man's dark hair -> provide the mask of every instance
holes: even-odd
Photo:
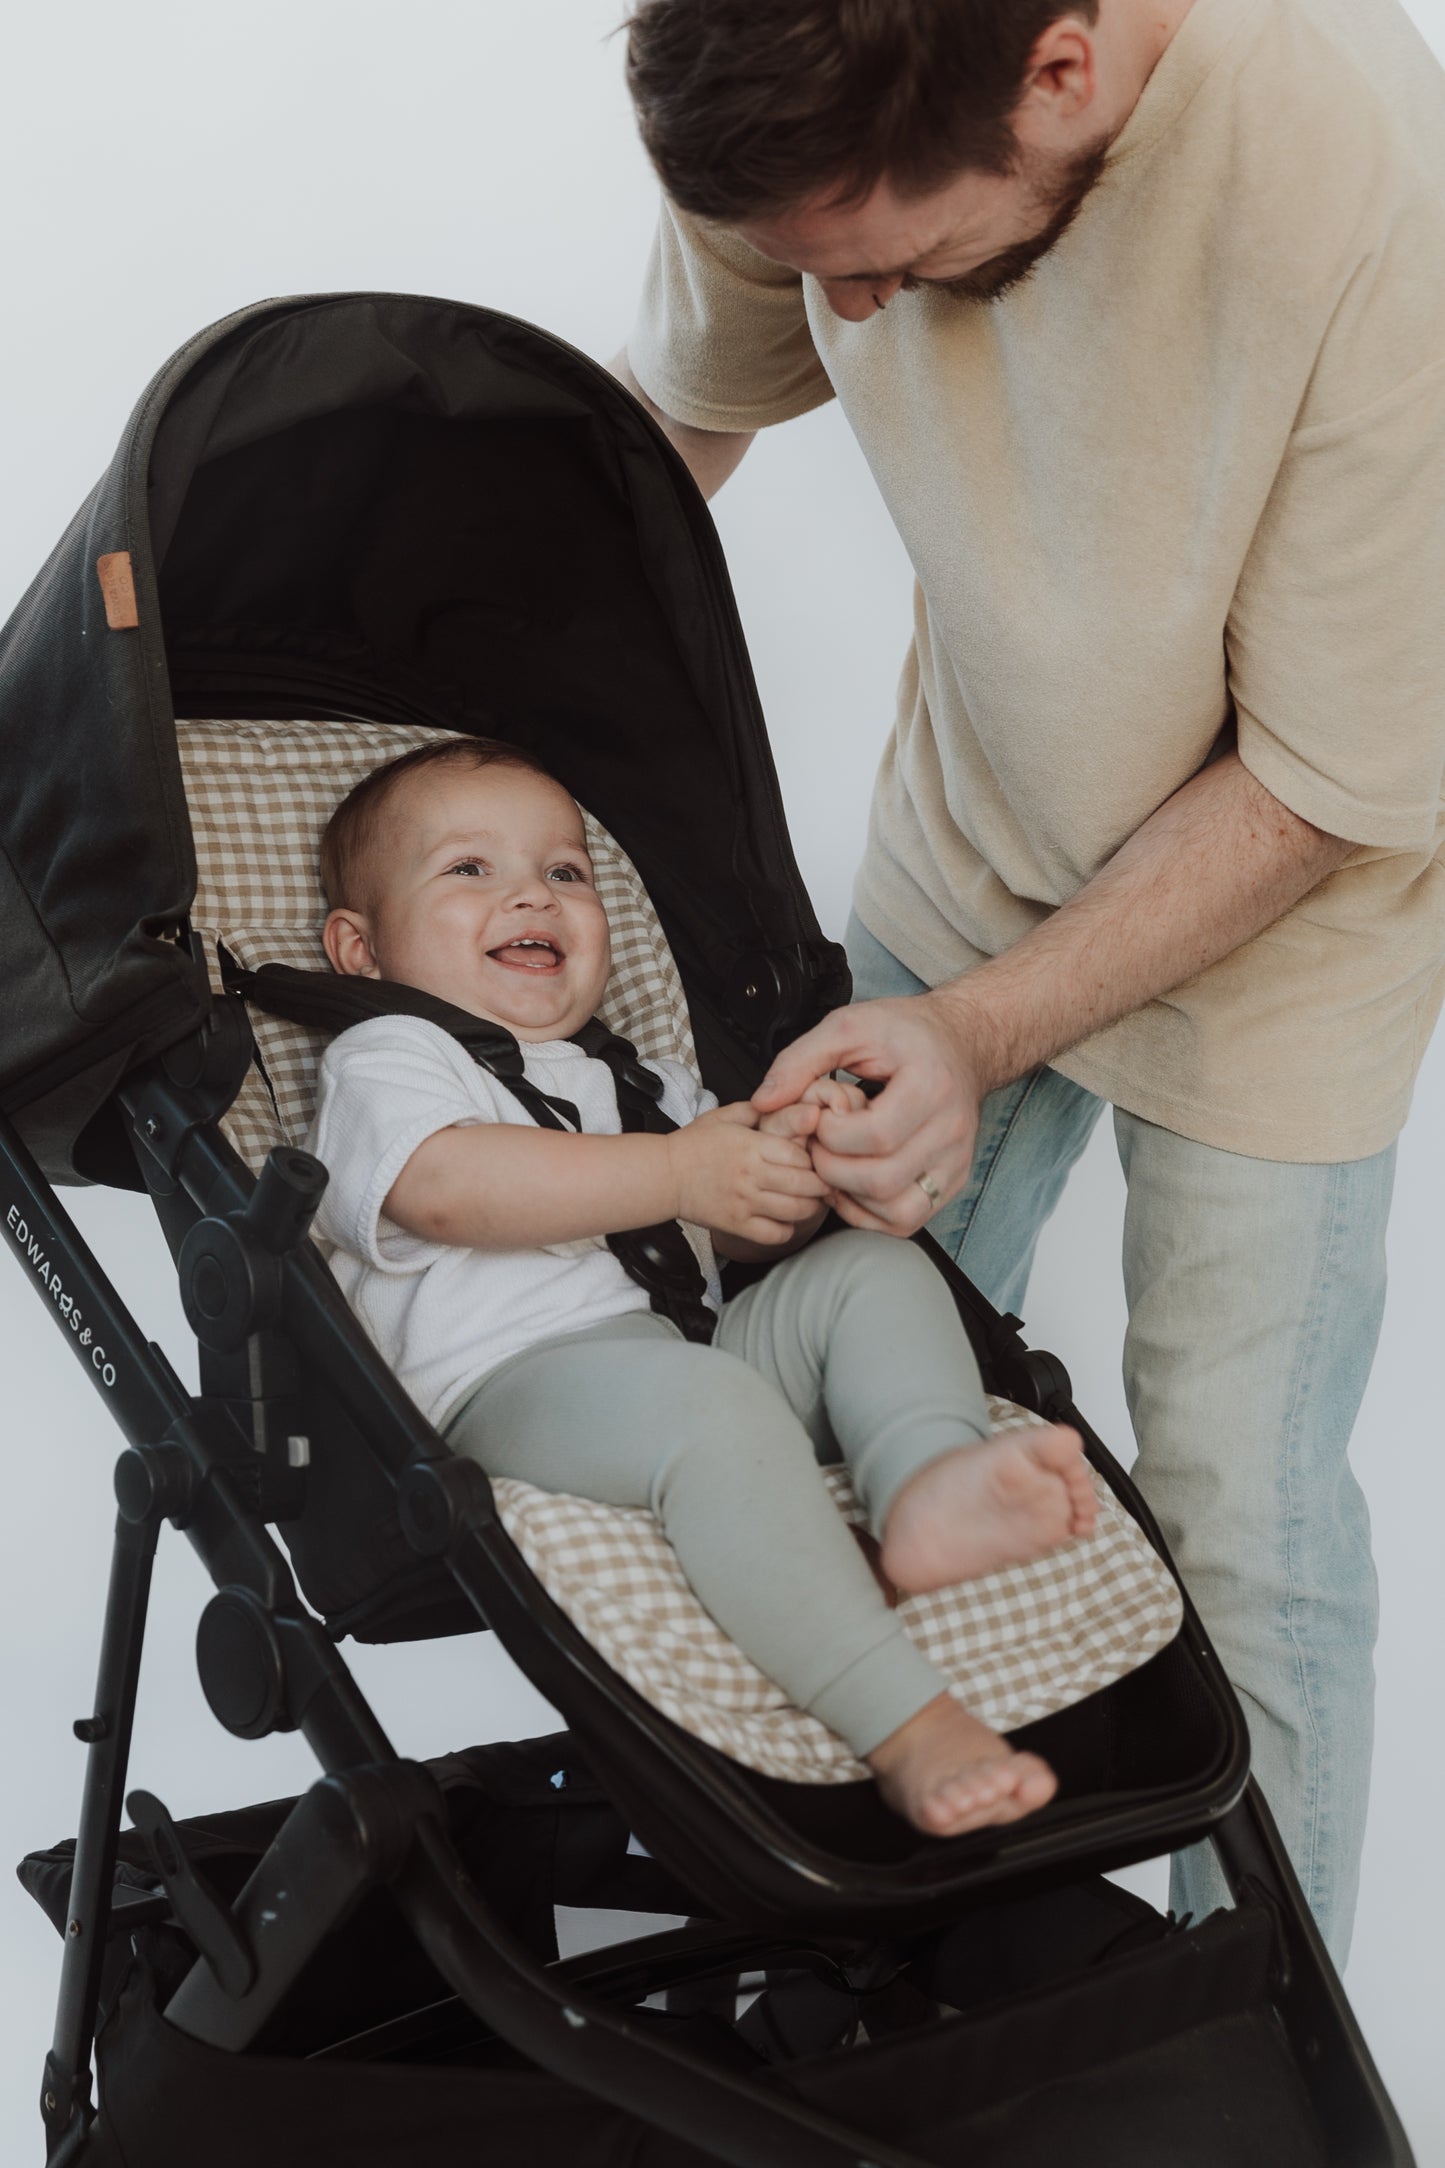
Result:
[[[1029,56],[1042,32],[1067,12],[1094,21],[1099,0],[1079,0],[1071,9],[1054,0],[639,0],[628,26],[628,77],[645,146],[669,195],[684,210],[725,224],[774,215],[826,192],[838,203],[860,202],[885,175],[904,197],[928,194],[966,169],[1005,173],[1017,153],[1012,118],[1022,93]]]
[[[519,766],[546,777],[549,771],[527,750],[499,738],[462,736],[425,744],[374,769],[352,788],[330,817],[321,842],[320,863],[322,885],[329,907],[359,907],[368,894],[367,870],[381,831],[381,816],[388,798],[401,779],[417,770],[441,764],[478,769],[496,763]]]

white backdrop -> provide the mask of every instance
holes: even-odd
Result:
[[[603,358],[624,338],[651,229],[654,194],[621,86],[614,0],[255,0],[243,11],[179,0],[75,1],[10,12],[0,140],[11,331],[0,353],[0,618],[7,614],[111,454],[132,403],[159,362],[206,322],[261,296],[360,287],[450,295],[519,312]],[[1375,1521],[1384,1606],[1376,1777],[1350,1994],[1426,2168],[1445,2164],[1438,1945],[1445,1878],[1437,1832],[1445,1771],[1439,1724],[1441,1460],[1439,1199],[1445,1194],[1445,1046],[1434,1047],[1402,1147],[1385,1334],[1354,1448]],[[765,437],[719,500],[719,517],[773,735],[798,853],[827,931],[839,933],[908,625],[909,571],[866,470],[833,410]],[[81,1761],[69,1720],[90,1709],[119,1437],[16,1271],[0,1270],[0,1375],[5,1379],[1,1862],[74,1831]],[[299,1790],[315,1772],[296,1739],[246,1745],[221,1732],[202,1703],[190,1653],[204,1579],[181,1538],[163,1536],[131,1769],[181,1814]],[[1119,1451],[1130,1437],[1118,1377],[1123,1311],[1118,1265],[1122,1180],[1102,1126],[1044,1242],[1028,1308],[1030,1336],[1065,1356],[1084,1410]],[[487,1639],[357,1655],[357,1670],[402,1751],[421,1753],[551,1727],[550,1712]],[[42,2158],[35,2099],[51,2023],[59,1943],[14,1885],[0,1900],[0,2158],[18,2164]],[[70,1194],[75,1215],[149,1331],[179,1356],[187,1341],[162,1243],[141,1200],[94,1191]],[[1445,0],[1409,0],[1417,22],[1445,54]]]

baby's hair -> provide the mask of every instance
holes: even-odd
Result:
[[[551,780],[548,770],[526,749],[499,738],[461,736],[416,748],[376,768],[355,785],[331,816],[321,841],[320,860],[321,881],[329,908],[358,907],[362,901],[364,868],[377,843],[385,805],[399,779],[427,766],[447,764],[478,769],[498,762],[521,767]]]

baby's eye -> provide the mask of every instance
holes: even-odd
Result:
[[[447,868],[448,874],[459,874],[474,877],[480,877],[484,869],[481,861],[474,859],[467,859],[458,862]]]
[[[578,869],[566,864],[561,864],[549,869],[548,878],[552,880],[570,882],[579,882],[584,878]]]

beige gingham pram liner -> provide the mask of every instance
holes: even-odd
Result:
[[[494,1486],[502,1521],[540,1582],[588,1640],[638,1693],[683,1728],[762,1774],[795,1781],[836,1784],[867,1775],[834,1733],[790,1704],[723,1634],[692,1593],[653,1517],[646,1511],[612,1508],[505,1479]],[[241,964],[326,968],[319,934],[326,912],[318,872],[319,837],[339,798],[380,762],[451,732],[351,722],[182,722],[177,732],[199,867],[193,921],[214,959],[218,939]],[[1183,1613],[1175,1582],[1111,1492],[1096,1478],[1100,1509],[1096,1532],[1040,1561],[902,1602],[898,1614],[913,1639],[952,1681],[960,1699],[984,1721],[1008,1731],[1078,1701],[1147,1661],[1176,1634]],[[697,1065],[682,983],[639,876],[617,844],[588,816],[588,839],[612,930],[613,966],[601,1014],[645,1054]],[[322,1036],[252,1011],[260,1059],[222,1125],[237,1151],[256,1170],[273,1144],[302,1142],[310,1123]],[[830,1469],[822,1477],[848,1520],[863,1520],[844,1470]],[[990,1405],[996,1430],[1027,1426],[1037,1419],[997,1399]]]

